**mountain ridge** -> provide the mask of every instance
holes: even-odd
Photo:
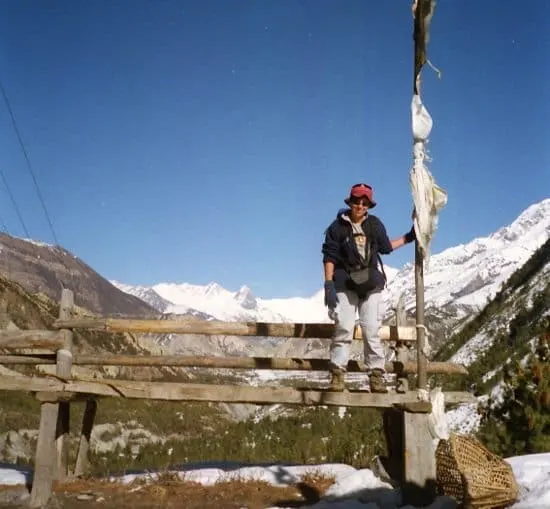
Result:
[[[30,293],[42,293],[57,302],[60,298],[62,288],[68,288],[74,291],[75,304],[92,312],[105,315],[130,315],[153,316],[158,313],[155,307],[133,295],[122,291],[111,283],[78,257],[64,248],[37,241],[15,237],[4,233],[0,233],[0,274],[13,281],[18,283]]]

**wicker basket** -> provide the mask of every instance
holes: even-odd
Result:
[[[449,440],[440,440],[436,452],[436,463],[437,481],[441,494],[452,497],[465,508],[486,509],[494,509],[507,507],[516,501],[518,497],[518,489],[511,466],[501,458],[488,450],[478,441],[470,437],[451,433]]]

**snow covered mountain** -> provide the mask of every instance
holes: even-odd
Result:
[[[151,287],[137,286],[126,285],[126,284],[116,281],[111,281],[112,284],[124,292],[135,296],[154,307],[156,309],[161,312],[165,312],[172,304],[167,300],[163,298]]]
[[[447,333],[460,323],[480,310],[514,271],[526,262],[537,248],[550,237],[550,198],[541,202],[530,206],[511,224],[500,229],[487,237],[477,238],[466,244],[450,248],[431,256],[429,265],[425,270],[425,294],[427,319],[439,323],[441,328]],[[309,298],[295,297],[276,299],[263,299],[255,297],[250,289],[244,286],[234,293],[213,282],[204,286],[185,283],[162,283],[149,287],[134,287],[114,281],[113,284],[123,291],[142,299],[164,313],[197,315],[201,313],[219,320],[228,321],[303,322],[328,322],[321,289]],[[408,263],[400,270],[385,266],[389,282],[388,287],[385,291],[385,302],[388,314],[401,294],[405,294],[407,311],[414,313],[415,302],[414,285],[414,266]]]
[[[431,257],[429,266],[425,271],[425,288],[427,300],[431,306],[442,307],[452,303],[466,311],[477,309],[486,304],[487,300],[493,297],[498,289],[514,270],[523,264],[550,236],[550,198],[526,209],[511,225],[502,228],[488,237],[474,239],[469,244],[455,246]],[[394,300],[403,291],[407,297],[407,307],[414,307],[414,271],[414,266],[408,263],[397,275],[389,288],[389,293]]]

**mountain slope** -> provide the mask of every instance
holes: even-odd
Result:
[[[427,323],[439,337],[440,342],[465,320],[479,312],[489,300],[493,298],[501,286],[513,272],[523,265],[550,236],[550,198],[529,207],[511,224],[484,238],[477,238],[466,244],[450,248],[432,256],[429,265],[424,271],[425,295]],[[397,275],[388,289],[385,300],[388,310],[403,292],[408,310],[414,313],[415,303],[414,278],[414,264],[407,264]]]
[[[481,312],[447,342],[436,355],[437,358],[446,359],[469,366],[474,378],[476,370],[484,374],[485,381],[489,381],[493,376],[488,375],[491,369],[502,369],[501,361],[509,362],[516,354],[526,355],[530,348],[529,342],[539,336],[550,324],[550,238],[534,254],[526,263],[513,273],[493,299],[483,308]]]
[[[548,239],[521,268],[515,271],[492,300],[458,332],[454,334],[435,356],[435,360],[449,360],[468,366],[469,375],[459,382],[458,388],[475,388],[480,397],[480,403],[485,403],[489,395],[497,402],[502,398],[504,373],[517,363],[523,364],[528,355],[532,353],[540,337],[545,334],[550,334],[550,239]],[[474,430],[479,425],[480,417],[476,403],[462,408],[451,418],[462,431],[467,432]]]
[[[105,315],[150,315],[158,314],[155,308],[140,299],[117,288],[81,260],[63,248],[34,241],[17,238],[0,232],[0,273],[7,278],[20,284],[30,293],[43,293],[55,300],[59,300],[62,286],[73,290],[76,304],[93,312]]]

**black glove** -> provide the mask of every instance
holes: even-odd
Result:
[[[325,281],[324,287],[325,295],[324,300],[324,304],[330,309],[334,309],[339,301],[337,295],[335,286],[334,281],[330,280]]]
[[[406,245],[407,244],[413,242],[416,240],[416,235],[414,226],[414,224],[409,232],[407,232],[404,236]]]

